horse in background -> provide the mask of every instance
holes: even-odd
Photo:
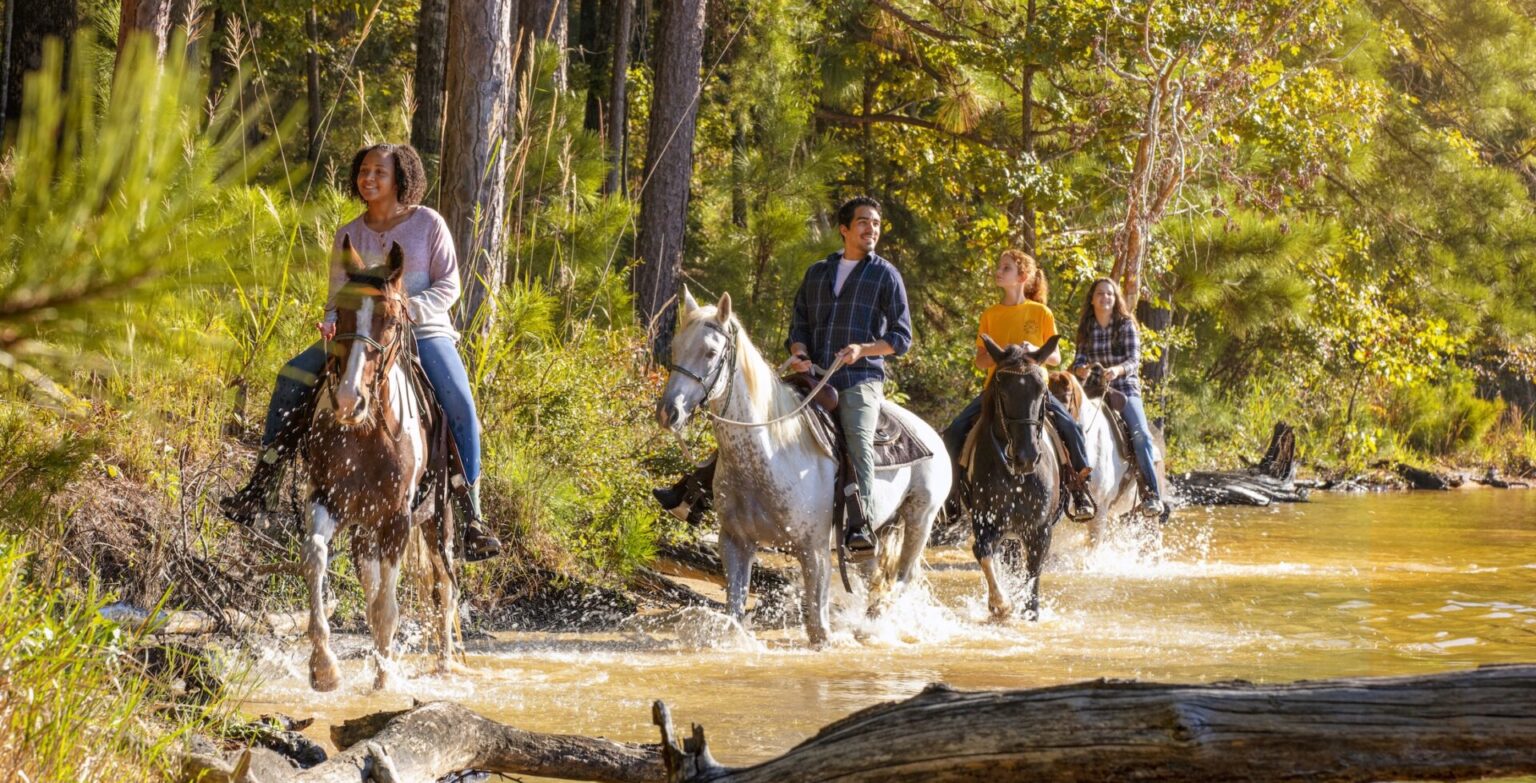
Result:
[[[1051,390],[1063,401],[1082,429],[1089,463],[1093,469],[1088,481],[1089,489],[1097,507],[1097,514],[1088,522],[1091,542],[1096,545],[1104,541],[1110,525],[1135,515],[1140,490],[1136,458],[1131,451],[1130,434],[1112,408],[1109,395],[1114,394],[1104,376],[1104,367],[1096,363],[1090,366],[1087,379],[1080,384],[1071,372],[1051,373]],[[1165,454],[1162,433],[1153,426],[1151,433],[1155,454]],[[1161,487],[1168,487],[1160,457],[1155,466]],[[1161,521],[1167,521],[1169,505],[1165,495]]]
[[[456,601],[448,536],[448,512],[439,499],[434,513],[417,524],[411,511],[418,488],[427,476],[429,432],[421,413],[421,392],[411,381],[405,361],[412,336],[402,275],[403,257],[399,244],[392,245],[385,265],[367,269],[345,235],[341,252],[348,281],[337,298],[337,332],[330,344],[325,384],[304,446],[310,489],[306,503],[308,517],[301,564],[310,596],[310,684],[317,691],[332,691],[341,683],[337,661],[329,647],[330,631],[323,606],[329,543],[338,532],[352,527],[352,556],[364,593],[367,622],[374,640],[375,688],[386,687],[399,613],[396,595],[403,557],[413,534],[425,537],[438,646],[437,670],[450,669]]]
[[[1025,345],[998,346],[990,337],[982,335],[984,346],[997,365],[983,393],[980,413],[973,431],[974,448],[969,448],[973,549],[987,583],[989,612],[995,621],[1007,620],[1015,611],[999,572],[1000,546],[1006,539],[1020,539],[1024,551],[1022,560],[1027,594],[1023,613],[1027,620],[1039,619],[1039,580],[1055,524],[1064,511],[1060,458],[1053,431],[1048,437],[1045,406],[1049,380],[1042,362],[1055,351],[1060,336],[1053,336],[1038,350]],[[1012,568],[1016,567],[1011,558],[1001,558]]]
[[[685,288],[677,332],[672,344],[672,371],[656,407],[659,425],[678,432],[701,407],[712,415],[719,454],[714,482],[715,506],[720,523],[720,549],[726,573],[728,610],[739,621],[743,620],[751,571],[759,545],[786,548],[799,560],[804,581],[804,624],[811,645],[822,646],[829,638],[829,589],[835,532],[834,503],[839,459],[819,446],[804,415],[792,415],[801,400],[756,350],[733,313],[729,293],[715,306],[700,306]],[[871,524],[880,540],[880,559],[859,566],[869,588],[870,614],[877,615],[892,589],[917,579],[932,523],[949,492],[952,477],[950,463],[937,431],[910,412],[886,401],[883,413],[897,417],[933,456],[909,466],[876,469]],[[750,424],[731,424],[721,418]]]

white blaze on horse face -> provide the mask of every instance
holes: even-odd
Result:
[[[339,416],[345,420],[357,418],[363,375],[366,363],[366,341],[354,339],[336,394]],[[371,337],[373,298],[365,297],[357,312],[355,329],[358,334]]]

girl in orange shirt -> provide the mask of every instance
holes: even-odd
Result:
[[[1054,318],[1045,303],[1048,291],[1044,276],[1034,258],[1020,250],[1009,248],[1000,255],[994,274],[994,282],[1002,291],[1001,301],[985,310],[981,316],[974,361],[976,366],[987,371],[987,382],[991,379],[996,363],[982,345],[981,335],[986,335],[1002,346],[1027,342],[1038,347],[1057,333]],[[1046,394],[1046,414],[1066,445],[1071,464],[1073,481],[1069,482],[1069,516],[1080,521],[1092,518],[1097,511],[1086,489],[1085,479],[1090,473],[1081,428],[1065,407],[1052,395]],[[957,488],[963,475],[958,473],[958,456],[980,412],[981,398],[978,394],[942,433],[953,463],[957,465]],[[1045,360],[1047,366],[1060,365],[1059,350]]]

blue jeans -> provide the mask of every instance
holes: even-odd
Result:
[[[453,339],[446,337],[418,339],[417,347],[427,378],[444,412],[464,467],[465,479],[472,484],[479,479],[481,468],[480,435],[476,408],[471,394],[467,371]],[[323,342],[318,341],[287,363],[279,373],[268,408],[262,442],[263,449],[273,444],[288,417],[307,408],[306,401],[311,395],[326,358]]]
[[[1049,393],[1046,397],[1046,416],[1061,437],[1067,449],[1073,468],[1079,471],[1088,465],[1084,438],[1081,428],[1062,403]],[[957,464],[960,452],[970,431],[974,426],[980,412],[981,399],[978,395],[961,411],[944,431],[942,437],[953,461]]]
[[[1135,453],[1138,467],[1147,486],[1156,496],[1161,497],[1160,489],[1154,467],[1153,453],[1149,427],[1141,398],[1137,396],[1126,396],[1126,402],[1121,414],[1131,432],[1133,449]]]

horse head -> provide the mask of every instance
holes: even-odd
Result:
[[[378,400],[384,379],[399,357],[409,326],[409,317],[402,276],[404,255],[398,243],[393,243],[386,264],[367,268],[347,236],[342,235],[342,262],[348,281],[337,295],[337,333],[332,339],[329,375],[338,379],[333,389],[334,414],[338,422],[347,426],[358,426],[369,420],[374,402]]]
[[[663,427],[680,432],[699,407],[724,395],[729,386],[735,369],[736,327],[732,318],[732,306],[730,294],[723,294],[717,306],[700,306],[684,287],[678,330],[671,343],[672,361],[668,366],[670,374],[656,409],[657,422]]]
[[[1032,350],[1027,345],[998,346],[990,337],[982,335],[984,346],[997,365],[985,396],[983,414],[995,440],[1001,436],[999,445],[1004,466],[1014,475],[1033,472],[1040,457],[1046,397],[1049,392],[1047,375],[1041,363],[1056,350],[1059,336],[1053,336],[1040,348]]]

